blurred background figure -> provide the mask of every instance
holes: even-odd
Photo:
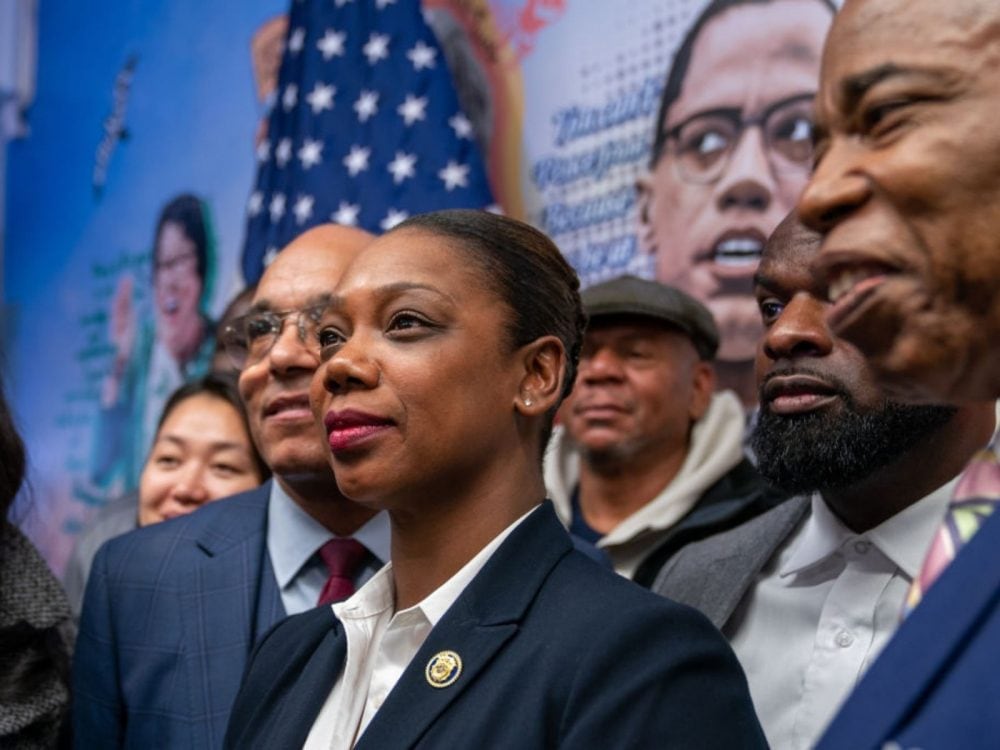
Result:
[[[812,101],[817,89],[822,44],[836,8],[830,0],[713,0],[692,26],[677,51],[664,86],[648,172],[638,180],[638,245],[653,257],[657,279],[680,288],[708,306],[720,328],[721,338],[717,364],[718,387],[734,389],[748,407],[756,401],[753,363],[756,347],[762,332],[751,281],[767,237],[792,207],[808,178],[811,161]]]
[[[69,646],[72,636],[69,607],[62,589],[34,547],[6,517],[24,478],[26,463],[24,446],[17,432],[3,393],[0,388],[0,747],[24,749],[57,747],[68,739],[63,730],[69,699],[68,681]]]
[[[251,438],[245,408],[238,392],[235,377],[227,374],[211,373],[184,385],[171,395],[164,408],[153,444],[141,473],[139,490],[105,507],[79,539],[70,558],[65,576],[65,585],[75,617],[78,617],[92,560],[98,548],[107,540],[131,530],[189,513],[206,503],[256,487],[272,474],[259,454]]]
[[[165,205],[157,222],[152,259],[153,322],[140,321],[135,306],[132,277],[122,276],[110,310],[110,339],[115,351],[112,367],[102,383],[99,416],[91,473],[94,492],[105,497],[120,495],[136,488],[140,471],[157,428],[158,420],[168,396],[184,382],[209,371],[215,347],[214,327],[206,312],[214,275],[214,237],[207,207],[196,195],[182,194]]]
[[[233,297],[221,314],[216,330],[215,349],[213,355],[211,369],[215,372],[231,372],[238,377],[240,369],[226,352],[224,333],[233,322],[245,315],[251,306],[256,289],[256,285],[251,285],[244,288]]]

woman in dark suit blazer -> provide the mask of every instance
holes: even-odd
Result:
[[[392,562],[348,601],[291,618],[272,631],[257,648],[230,718],[227,747],[490,748],[764,748],[741,670],[723,638],[695,611],[650,594],[577,553],[546,499],[540,463],[557,407],[571,389],[585,321],[578,296],[578,279],[551,241],[528,225],[485,212],[451,211],[413,217],[368,246],[345,273],[319,323],[320,364],[310,398],[328,437],[334,471],[342,491],[357,502],[388,510],[392,523]]]

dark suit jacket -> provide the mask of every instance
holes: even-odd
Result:
[[[257,489],[206,505],[191,515],[132,531],[105,544],[95,558],[85,596],[73,670],[73,723],[76,746],[83,748],[218,748],[221,744],[226,722],[248,656],[256,639],[285,614],[266,550],[266,520],[270,485],[269,481]]]
[[[923,750],[970,750],[1000,747],[1000,511],[989,519],[927,593],[922,603],[910,614],[856,688],[819,742],[817,750],[865,750],[884,747],[919,748]]]
[[[809,512],[810,500],[806,497],[794,497],[764,514],[733,529],[685,547],[667,563],[651,587],[654,592],[694,607],[705,614],[717,628],[724,629],[743,598],[754,585],[760,572]]]
[[[358,742],[358,750],[393,750],[397,748],[582,748],[753,748],[766,746],[750,702],[745,680],[728,645],[700,614],[648,593],[576,552],[548,502],[516,528],[434,628]],[[274,629],[257,647],[232,713],[225,743],[228,748],[301,748],[344,663],[347,642],[330,609],[318,609],[290,618]],[[446,688],[431,687],[423,674],[429,659],[442,650],[456,651],[464,662],[458,681]]]

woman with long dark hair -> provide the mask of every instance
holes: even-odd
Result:
[[[69,697],[68,684],[69,647],[71,636],[70,614],[65,595],[44,561],[28,540],[8,519],[8,513],[23,482],[26,468],[25,450],[3,393],[0,387],[0,747],[24,750],[55,747],[67,738],[64,729]]]
[[[348,600],[285,620],[258,646],[230,720],[227,747],[432,748],[764,747],[742,673],[725,641],[700,614],[636,587],[578,553],[545,497],[541,461],[555,411],[573,383],[584,323],[576,276],[549,238],[523,223],[481,212],[451,211],[414,217],[366,247],[346,271],[318,325],[321,362],[311,386],[312,407],[327,437],[333,469],[342,492],[358,503],[389,511],[392,527],[392,562]]]

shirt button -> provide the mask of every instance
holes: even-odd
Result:
[[[854,637],[848,630],[842,630],[837,633],[835,640],[837,645],[843,648],[849,647],[854,641]]]
[[[855,551],[859,554],[865,554],[869,551],[871,544],[870,542],[861,540],[854,543],[854,547]]]

